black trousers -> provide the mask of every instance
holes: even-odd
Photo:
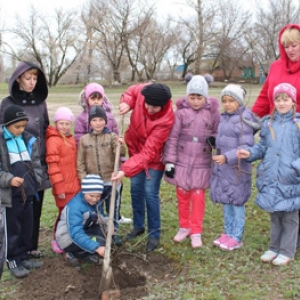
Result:
[[[2,276],[4,261],[5,263],[6,253],[6,220],[5,207],[0,204],[0,281]]]
[[[20,262],[20,261],[26,259],[31,248],[31,243],[33,224],[33,196],[28,196],[25,202],[23,201],[22,196],[18,197],[12,197],[12,208],[6,208],[6,218],[7,240],[7,261],[15,261],[17,266]]]
[[[43,190],[38,192],[39,199],[36,199],[36,197],[34,197],[33,204],[33,228],[32,232],[31,249],[29,250],[37,250],[38,248],[39,237],[40,225],[40,220],[42,209],[42,207],[44,196],[45,191]]]
[[[85,233],[91,238],[95,239],[96,241],[100,243],[100,246],[105,246],[105,235],[103,231],[98,224],[96,224],[86,229],[84,229]],[[72,243],[72,244],[64,249],[65,252],[69,252],[73,253],[74,256],[80,259],[81,259],[90,255],[90,253],[82,249],[74,243]]]

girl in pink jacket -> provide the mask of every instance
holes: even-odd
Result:
[[[208,140],[212,140],[216,135],[220,117],[218,100],[214,98],[208,97],[208,85],[204,77],[200,75],[195,75],[189,82],[187,86],[187,96],[177,104],[178,109],[175,113],[175,122],[164,149],[164,155],[163,160],[165,164],[165,180],[171,184],[176,186],[176,191],[178,200],[179,230],[174,238],[174,242],[180,242],[190,235],[191,239],[191,247],[196,248],[203,246],[201,237],[202,229],[202,224],[205,208],[205,189],[209,188],[211,175],[212,153],[212,148]]]

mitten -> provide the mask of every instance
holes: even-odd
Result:
[[[170,178],[174,178],[175,170],[175,165],[171,163],[167,163],[165,166],[165,175]]]
[[[206,141],[211,147],[215,147],[216,146],[215,139],[216,141],[215,137],[211,136],[207,138]]]

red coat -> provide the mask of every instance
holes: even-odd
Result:
[[[262,117],[271,113],[274,107],[273,94],[274,87],[280,83],[289,83],[293,85],[297,90],[297,111],[300,112],[300,59],[298,62],[294,63],[289,60],[286,54],[283,46],[280,42],[281,36],[283,32],[286,28],[297,28],[300,32],[300,25],[296,24],[290,24],[284,27],[283,27],[279,34],[278,41],[280,53],[280,57],[276,62],[272,63],[268,75],[259,95],[254,104],[251,110],[259,116]]]
[[[50,125],[46,131],[46,161],[48,165],[48,172],[52,186],[52,193],[56,196],[63,193],[68,194],[72,194],[74,195],[80,191],[80,184],[79,180],[77,176],[76,161],[76,150],[75,139],[72,134],[63,138],[59,133],[55,127]]]
[[[145,105],[144,96],[140,93],[145,84],[138,84],[130,87],[122,94],[121,101],[127,103],[132,110],[129,126],[125,134],[125,141],[127,145],[129,154],[129,159],[122,164],[122,169],[127,177],[133,177],[143,170],[147,172],[148,168],[158,170],[163,170],[164,166],[162,160],[163,147],[168,137],[174,122],[174,114],[172,106],[172,100],[170,99],[160,112],[152,115],[148,114]]]

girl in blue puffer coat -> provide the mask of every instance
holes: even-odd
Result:
[[[258,191],[256,199],[256,204],[264,210],[270,213],[271,220],[270,239],[269,249],[261,256],[261,261],[266,262],[272,262],[273,265],[280,266],[287,265],[294,257],[296,250],[299,220],[298,211],[300,208],[300,114],[296,113],[296,105],[297,93],[295,87],[287,83],[278,84],[274,89],[273,96],[275,108],[272,114],[264,119],[260,135],[260,142],[253,147],[247,150],[242,149],[237,151],[237,157],[244,159],[249,162],[262,159],[257,169],[257,179],[256,183]]]
[[[221,103],[224,111],[221,115],[220,123],[218,127],[218,132],[216,140],[216,154],[212,158],[214,162],[210,190],[211,198],[214,203],[221,203],[223,207],[224,223],[224,231],[218,239],[214,240],[213,244],[224,250],[230,251],[241,247],[245,223],[245,204],[249,199],[251,192],[251,164],[245,161],[239,161],[236,156],[237,149],[244,147],[249,147],[254,145],[254,132],[259,129],[261,124],[251,111],[245,107],[244,102],[246,92],[241,86],[233,84],[229,84],[221,91]]]

